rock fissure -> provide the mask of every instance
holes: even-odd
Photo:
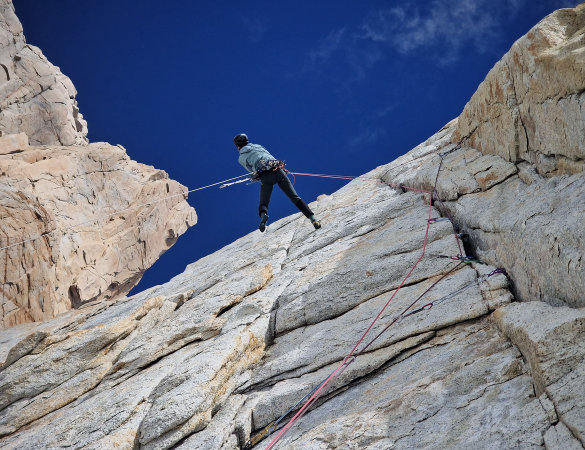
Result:
[[[327,321],[334,321],[339,318],[346,315],[364,304],[380,298],[382,296],[391,296],[398,287],[398,283],[396,286],[389,290],[382,292],[373,292],[370,297],[365,298],[358,303],[354,303],[351,309],[342,311],[337,315],[328,315]],[[308,311],[305,307],[301,311],[305,315],[304,322],[294,328],[290,328],[282,332],[275,334],[275,339],[284,337],[288,334],[315,324],[313,317],[307,317]],[[443,274],[438,274],[424,278],[419,278],[402,284],[401,289],[415,287],[421,285],[441,276]],[[278,309],[275,309],[275,318]],[[405,252],[405,254],[410,254],[410,252]]]

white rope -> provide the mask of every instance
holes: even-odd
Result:
[[[99,216],[64,228],[57,228],[34,237],[11,244],[0,248],[0,251],[9,249],[10,248],[33,241],[45,236],[48,236],[58,231],[65,231],[97,221],[109,218],[127,211],[152,205],[179,196],[186,196],[191,193],[202,190],[244,177],[249,177],[249,174],[245,174],[234,177],[201,187],[196,188],[183,192],[138,205],[131,206],[111,213],[103,216]]]
[[[250,184],[256,180],[250,179],[245,178],[243,179],[229,183],[222,184],[219,188],[221,189],[232,186],[233,185],[245,182],[250,182]]]

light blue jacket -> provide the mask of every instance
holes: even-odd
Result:
[[[262,146],[257,144],[249,143],[240,149],[240,155],[238,159],[239,164],[243,166],[248,172],[256,172],[258,169],[258,162],[261,160],[277,160]]]

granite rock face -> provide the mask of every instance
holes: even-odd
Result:
[[[515,43],[509,52],[494,66],[464,109],[459,119],[455,139],[468,138],[466,142],[483,153],[498,155],[511,162],[528,161],[542,176],[583,173],[585,161],[585,3],[573,9],[562,9],[548,16]]]
[[[397,190],[377,181],[388,168],[380,168],[367,175],[373,182],[355,182],[311,205],[327,225],[317,232],[300,214],[273,223],[264,235],[256,231],[192,265],[168,283],[132,297],[106,303],[92,303],[41,325],[31,324],[11,328],[5,338],[0,386],[0,443],[4,448],[72,446],[76,448],[107,448],[113,441],[122,447],[169,448],[239,448],[255,432],[270,424],[326,377],[335,368],[404,279],[410,268],[417,265],[369,334],[365,345],[397,316],[405,316],[377,339],[326,389],[326,397],[336,397],[345,391],[361,396],[379,412],[397,403],[402,388],[414,391],[409,402],[433,397],[440,382],[450,386],[451,391],[417,413],[417,419],[432,415],[434,409],[460,406],[461,427],[476,420],[474,414],[493,398],[505,398],[523,413],[518,418],[509,410],[490,413],[504,428],[506,423],[519,437],[540,441],[552,422],[533,392],[531,378],[518,350],[512,346],[488,319],[490,312],[512,300],[504,274],[492,274],[495,267],[458,262],[438,255],[458,255],[460,243],[448,220],[428,224],[429,216],[438,217],[439,211],[429,205],[430,195]],[[397,370],[396,389],[381,389],[367,393],[373,380],[386,378]],[[413,368],[428,358],[426,374],[409,388]],[[310,414],[323,413],[324,424],[332,403],[327,402]],[[354,422],[357,408],[342,419]],[[426,310],[406,315],[426,304]],[[437,425],[449,417],[446,409]],[[514,416],[514,426],[507,424],[507,418]],[[476,381],[462,385],[469,376]]]
[[[0,328],[25,322],[45,320],[87,302],[123,296],[136,285],[146,270],[196,221],[196,215],[185,199],[186,188],[168,177],[165,172],[131,161],[123,148],[103,143],[93,143],[82,147],[26,146],[26,134],[0,137],[0,210],[3,218],[0,231],[1,253],[0,263],[1,303],[2,307]]]
[[[537,393],[544,393],[554,400],[555,410],[562,421],[563,427],[554,433],[560,440],[566,433],[562,429],[567,428],[581,443],[585,442],[585,393],[580,385],[585,379],[585,309],[572,309],[564,307],[553,308],[541,301],[506,306],[494,313],[495,320],[500,328],[521,351],[530,365]]]
[[[445,132],[452,133],[450,141],[460,145],[424,144],[413,152],[422,158],[408,166],[389,171],[386,177],[427,187],[433,185],[435,172],[428,167],[442,161],[443,174],[437,186],[438,196],[443,202],[440,207],[468,237],[468,249],[483,261],[506,268],[511,277],[514,294],[522,301],[541,300],[553,305],[585,307],[585,298],[582,292],[585,281],[585,227],[583,219],[585,207],[583,164],[585,150],[585,3],[574,8],[559,10],[544,19],[527,34],[516,42],[512,48],[491,71],[465,108],[460,118],[446,127]]]
[[[585,248],[583,215],[585,211],[585,178],[582,173],[542,177],[533,166],[526,162],[515,164],[495,155],[485,155],[468,145],[458,146],[441,141],[435,137],[411,152],[419,158],[389,171],[384,176],[387,180],[424,187],[432,187],[436,176],[437,168],[441,163],[441,174],[437,184],[438,208],[454,221],[458,230],[463,233],[467,250],[482,261],[505,268],[510,276],[514,295],[523,301],[539,300],[554,305],[566,305],[574,307],[585,307],[585,299],[582,294],[582,288],[585,284]],[[451,137],[457,122],[447,125],[442,132]]]
[[[131,297],[85,304],[42,324],[22,324],[0,333],[0,447],[5,448],[146,448],[215,449],[266,448],[298,408],[330,375],[313,407],[278,441],[275,448],[423,449],[585,449],[585,363],[585,306],[581,292],[585,282],[581,257],[585,249],[583,219],[585,191],[582,172],[555,170],[544,173],[536,163],[475,147],[471,137],[457,145],[462,119],[453,121],[409,153],[311,204],[324,226],[316,232],[300,213],[270,224],[266,233],[254,232],[191,265],[167,283]],[[532,35],[566,33],[561,18],[582,17],[579,9],[554,13],[531,30]],[[554,154],[569,154],[561,142]],[[567,131],[583,129],[577,121]]]
[[[48,61],[40,49],[26,43],[21,24],[15,14],[14,7],[11,0],[0,0],[0,132],[8,134],[26,133],[32,145],[59,145],[66,146],[87,144],[87,124],[79,110],[75,97],[77,93],[70,79]]]
[[[21,25],[10,0],[0,0],[0,211],[2,217],[0,232],[0,329],[24,322],[45,320],[88,302],[123,296],[137,284],[145,270],[196,221],[195,213],[185,200],[186,188],[170,179],[166,173],[130,160],[123,148],[101,143],[88,144],[86,124],[78,110],[75,98],[76,91],[71,81],[46,59],[38,48],[26,44]]]
[[[430,194],[399,190],[378,181],[390,171],[407,166],[420,158],[420,148],[400,160],[364,175],[372,182],[356,181],[310,205],[325,224],[316,232],[300,213],[271,224],[266,233],[253,232],[221,250],[194,263],[169,282],[129,298],[88,304],[42,324],[28,324],[10,328],[0,344],[0,444],[5,448],[129,448],[238,449],[249,443],[263,449],[276,434],[255,438],[284,414],[335,370],[378,313],[387,306],[358,349],[358,356],[326,387],[318,403],[279,441],[277,448],[498,448],[582,448],[581,399],[569,388],[585,381],[580,365],[583,353],[583,312],[569,308],[557,309],[541,302],[513,303],[506,276],[486,264],[453,260],[463,249],[450,221],[441,218],[439,209],[429,205]],[[426,147],[451,146],[449,128],[438,133]],[[571,351],[561,351],[570,342]]]

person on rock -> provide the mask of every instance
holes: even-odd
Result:
[[[262,232],[265,231],[268,218],[268,207],[274,185],[277,184],[280,188],[300,211],[310,220],[315,229],[319,229],[321,225],[319,221],[315,219],[314,214],[306,203],[298,195],[288,177],[282,168],[285,164],[281,161],[277,160],[261,145],[250,143],[246,134],[239,134],[234,137],[233,141],[239,152],[238,162],[250,173],[261,182],[259,208],[259,215],[261,219],[258,229]]]

